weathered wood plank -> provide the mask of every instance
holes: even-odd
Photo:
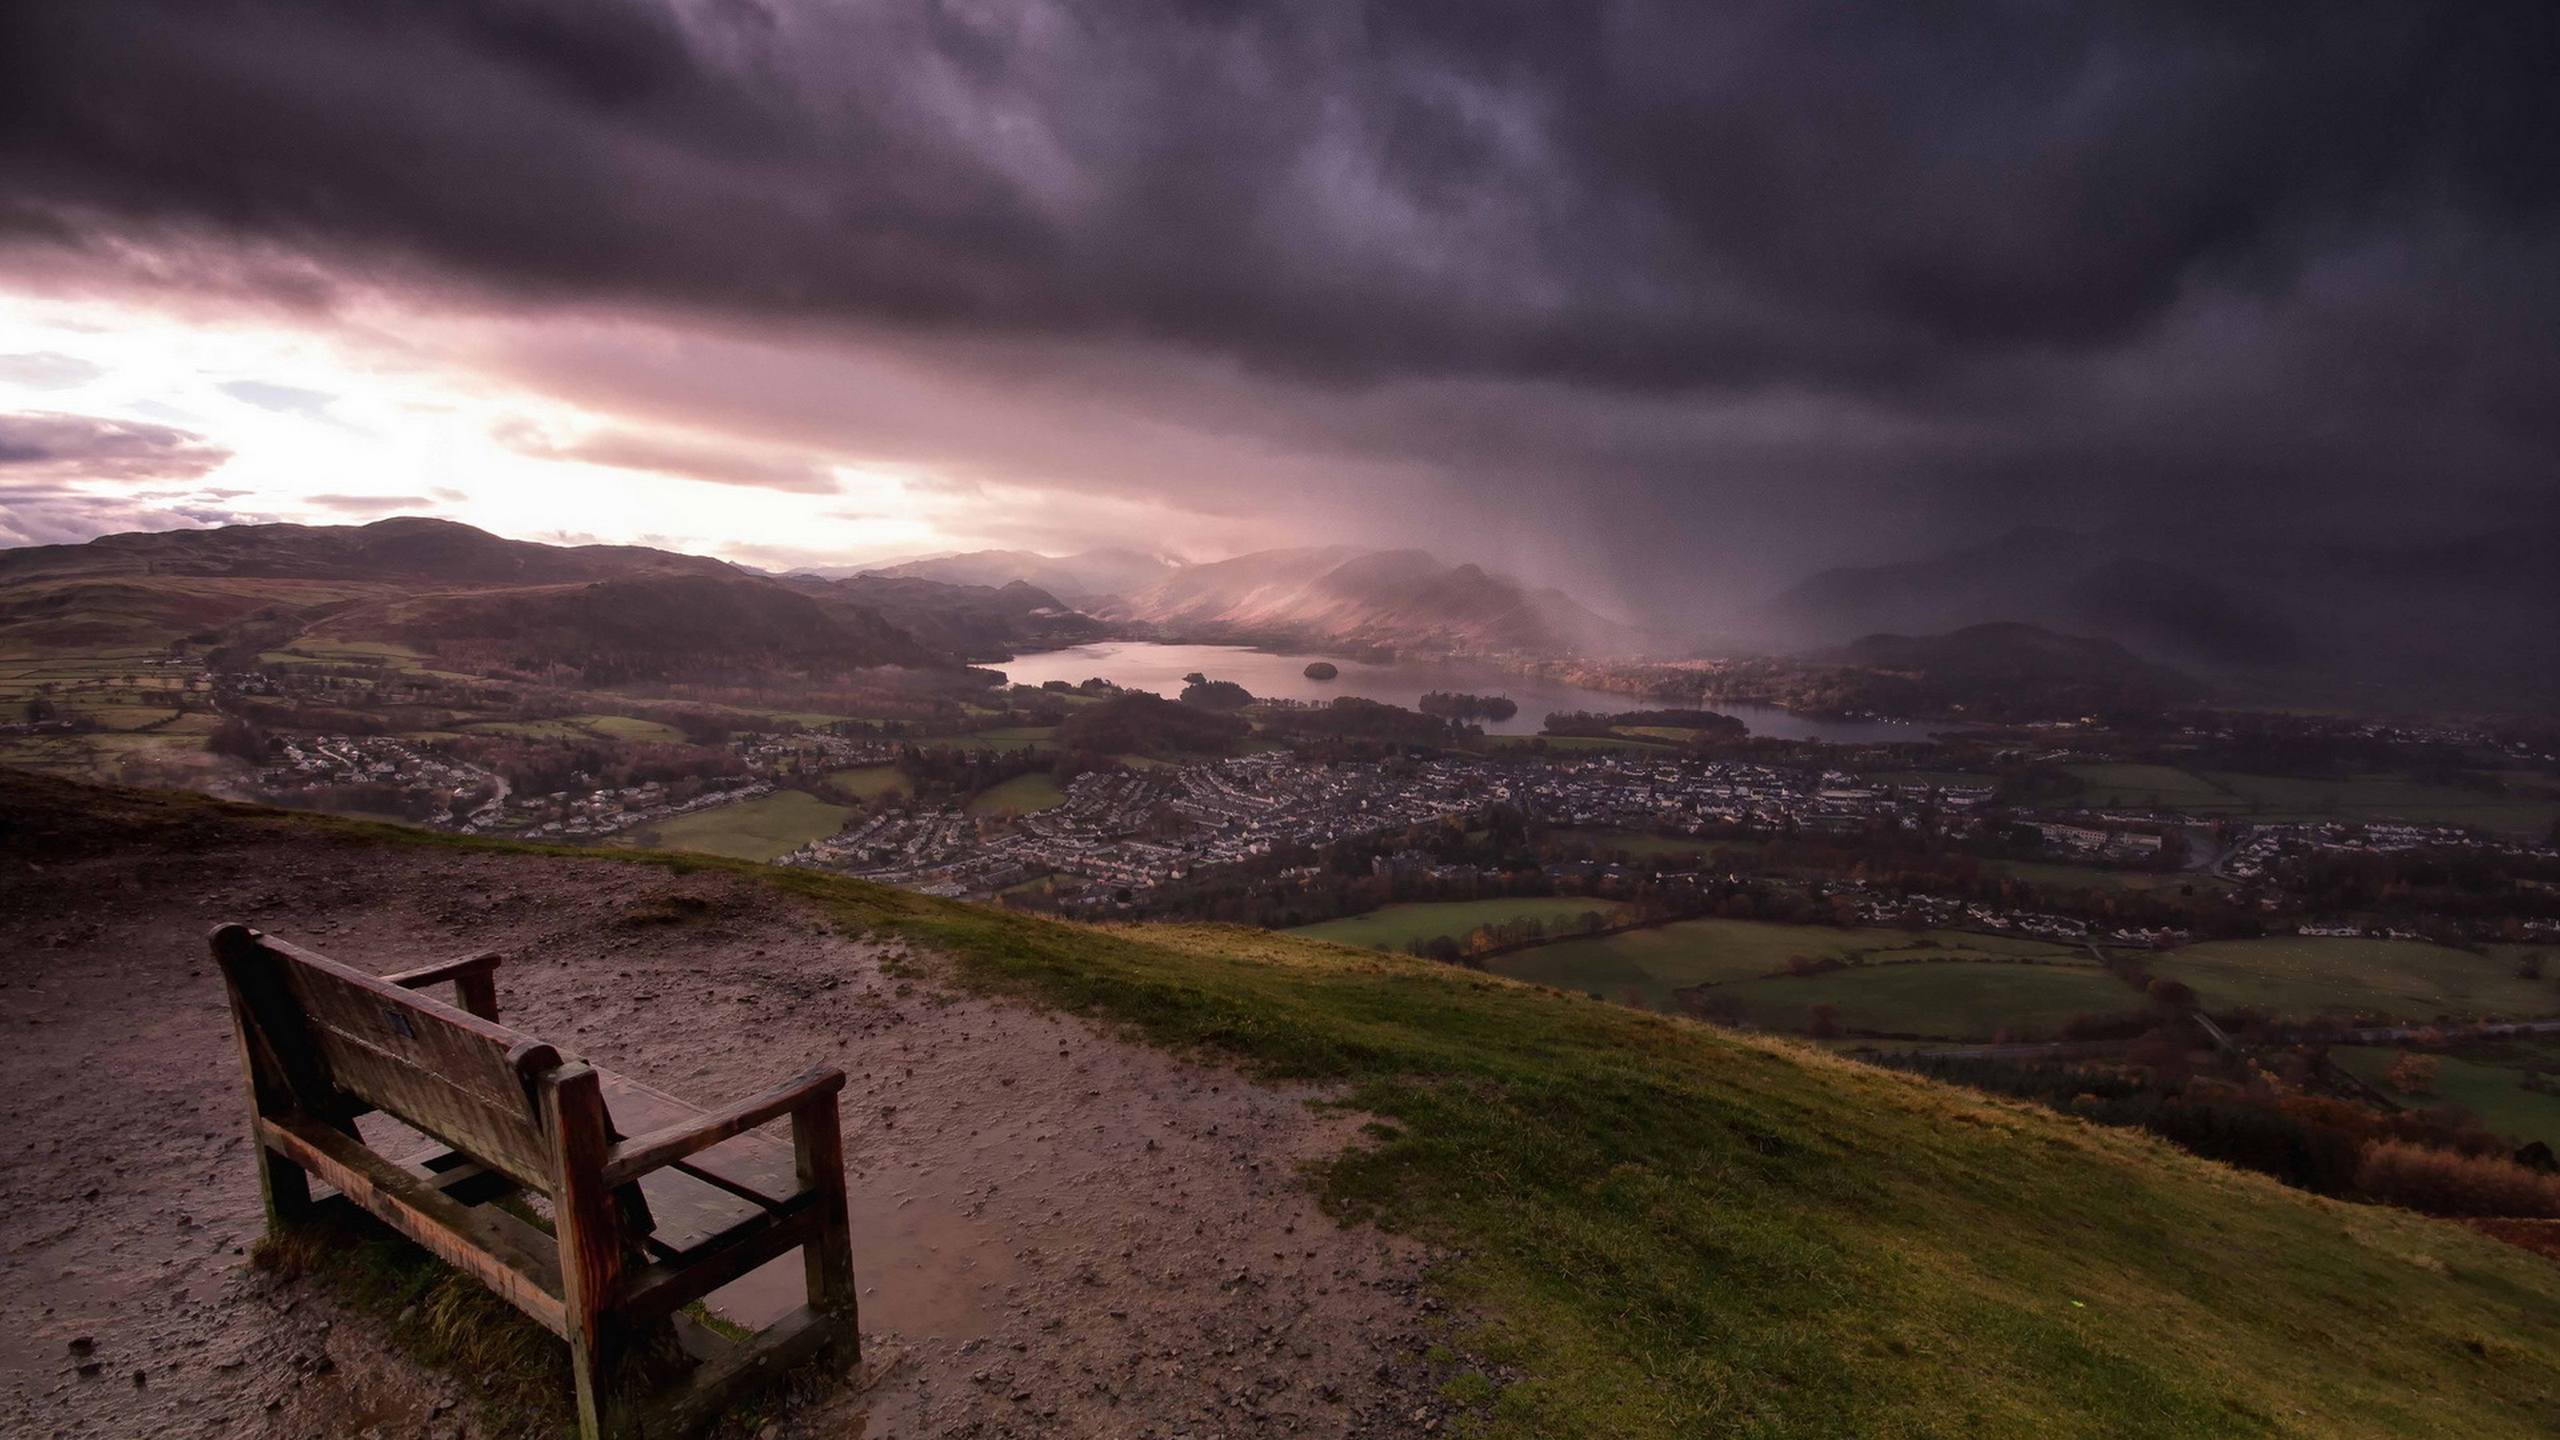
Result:
[[[593,1068],[575,1061],[544,1074],[539,1089],[543,1123],[551,1138],[554,1161],[554,1217],[564,1281],[565,1327],[582,1434],[599,1437],[621,1427],[624,1408],[612,1389],[628,1329],[612,1311],[621,1287],[624,1252],[613,1188],[601,1180],[610,1125]]]
[[[627,1278],[618,1301],[621,1309],[637,1319],[656,1318],[702,1297],[803,1244],[820,1232],[823,1223],[818,1196],[802,1196],[775,1212],[759,1212],[724,1235],[679,1257],[637,1268]]]
[[[805,1291],[810,1307],[840,1318],[855,1350],[847,1359],[858,1359],[858,1311],[849,1235],[849,1214],[838,1105],[831,1098],[824,1104],[801,1108],[793,1114],[795,1164],[800,1191],[816,1199],[820,1228],[803,1251]]]
[[[455,984],[459,1009],[494,1023],[499,1019],[496,999],[494,971],[504,957],[498,952],[491,951],[381,976],[386,983],[411,990],[449,981]]]
[[[260,1143],[278,1151],[447,1262],[473,1275],[498,1295],[556,1333],[564,1331],[563,1279],[558,1259],[543,1248],[524,1244],[519,1234],[496,1222],[497,1212],[465,1206],[341,1132],[308,1118],[286,1117],[259,1120]]]
[[[612,1146],[606,1157],[607,1182],[618,1185],[802,1108],[822,1103],[833,1112],[833,1097],[845,1086],[844,1072],[834,1067],[821,1067],[762,1094],[707,1111]]]
[[[751,1131],[732,1137],[686,1158],[680,1166],[735,1194],[773,1202],[786,1198],[798,1187],[792,1148],[770,1135]],[[616,1125],[626,1134],[662,1129],[703,1113],[701,1108],[614,1072],[599,1070],[599,1078]]]
[[[720,1417],[732,1397],[748,1387],[775,1379],[810,1361],[845,1338],[841,1320],[804,1305],[727,1353],[701,1366],[682,1390],[657,1402],[659,1423],[650,1427],[653,1434],[684,1434],[704,1428]]]

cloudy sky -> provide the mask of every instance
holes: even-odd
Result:
[[[2533,3],[1749,4],[822,4],[815,0],[83,0],[0,9],[0,544],[247,517],[337,521],[434,512],[520,536],[643,539],[774,565],[984,545],[1136,545],[1201,556],[1309,539],[1413,543],[1577,584],[1603,603],[1758,594],[1817,564],[1911,556],[2021,523],[2384,541],[2553,524],[2560,467],[2560,6]]]

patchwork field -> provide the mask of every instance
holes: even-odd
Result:
[[[2316,937],[2280,937],[2256,940],[2207,942],[2153,958],[2152,973],[2191,985],[2210,1009],[2256,1007],[2289,1018],[2345,1017],[2366,1012],[2412,1022],[2440,1017],[2525,1017],[2560,1013],[2560,981],[2519,979],[2515,959],[2499,954],[2478,954],[2417,941]]]
[[[1026,814],[1048,809],[1064,803],[1066,796],[1052,776],[1046,772],[1036,771],[1004,781],[972,797],[966,808],[972,815]]]
[[[2398,776],[2372,775],[2335,779],[2312,779],[2191,770],[2167,765],[2105,764],[2062,767],[2082,784],[2082,802],[2104,808],[2169,808],[2202,816],[2226,816],[2271,822],[2326,820],[2349,822],[2395,819],[2419,823],[2461,824],[2510,833],[2542,833],[2560,816],[2560,798],[2545,792],[2497,793],[2424,783]]]
[[[2022,861],[1994,860],[1984,861],[1984,869],[2008,875],[2031,884],[2067,890],[2099,889],[2141,892],[2179,889],[2193,885],[2199,893],[2229,888],[2229,882],[2217,877],[2190,871],[2159,872],[2111,869],[2091,866]]]
[[[841,791],[865,799],[873,799],[884,795],[912,793],[912,781],[904,771],[895,765],[872,765],[832,771],[826,777],[827,781]]]
[[[1951,960],[2034,956],[2097,968],[2088,955],[2036,940],[1945,932],[1919,934],[1887,929],[1843,929],[1706,918],[1589,939],[1565,940],[1493,958],[1487,968],[1510,977],[1658,1009],[1676,1007],[1675,990],[1696,984],[1746,981],[1783,971],[1794,956],[1844,961],[1925,958]]]
[[[1691,837],[1662,835],[1636,831],[1604,829],[1568,829],[1561,833],[1567,838],[1592,845],[1596,850],[1638,857],[1691,854],[1704,852],[1717,843]]]
[[[829,804],[803,792],[784,790],[750,800],[690,813],[648,828],[654,836],[653,847],[759,861],[772,860],[837,831],[854,811],[848,807]]]
[[[1489,900],[1400,904],[1295,929],[1286,933],[1344,944],[1374,948],[1401,949],[1406,943],[1443,937],[1461,937],[1483,926],[1535,917],[1553,929],[1571,926],[1592,911],[1614,918],[1623,907],[1609,901],[1582,897],[1514,897]]]
[[[2527,1090],[2523,1084],[2533,1067],[2560,1068],[2560,1045],[2546,1043],[2487,1046],[2463,1054],[2436,1055],[2437,1077],[2425,1094],[2407,1094],[2390,1085],[2384,1074],[2402,1051],[2392,1047],[2333,1046],[2329,1055],[2340,1066],[2406,1104],[2417,1106],[2450,1103],[2469,1111],[2486,1128],[2520,1144],[2538,1140],[2560,1149],[2560,1093]]]
[[[1738,1017],[1770,1031],[1804,1031],[1814,1004],[1833,1004],[1842,1029],[1960,1040],[2057,1038],[2064,1023],[2076,1016],[2118,1014],[2141,1007],[2141,997],[2113,975],[2097,967],[1977,961],[1859,966],[1813,976],[1768,978],[1720,986],[1711,992],[1715,1001],[1733,1006]]]

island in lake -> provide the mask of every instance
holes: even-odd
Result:
[[[1321,681],[1338,679],[1340,672],[1336,665],[1325,661],[1315,661],[1306,665],[1302,672],[1305,678]]]

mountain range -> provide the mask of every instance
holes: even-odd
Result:
[[[2513,708],[2550,701],[2560,685],[2560,590],[2550,582],[2560,531],[2530,529],[2385,549],[2202,536],[2104,536],[2047,528],[2018,528],[1991,541],[1908,562],[1823,570],[1747,616],[1744,642],[1765,648],[1817,651],[1880,632],[1943,633],[1987,623],[2019,621],[2116,642],[2149,658],[2276,693]]]

